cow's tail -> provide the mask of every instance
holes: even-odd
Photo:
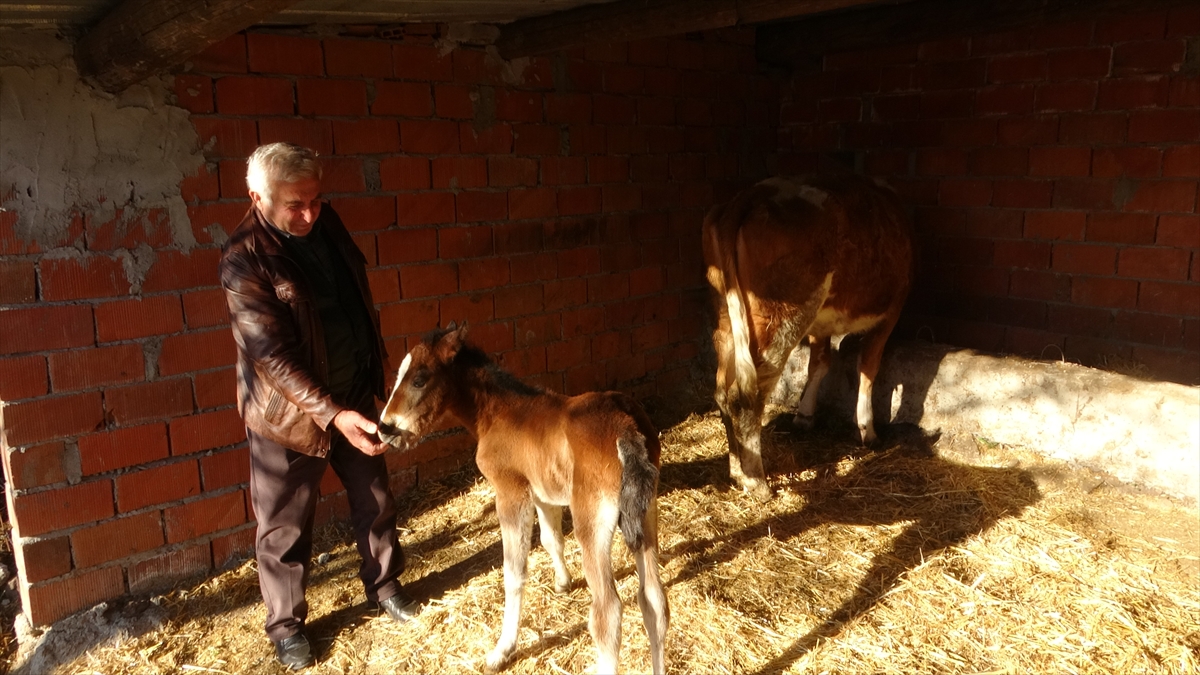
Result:
[[[640,433],[630,431],[618,438],[617,443],[618,454],[622,465],[618,523],[626,543],[632,551],[643,549],[645,535],[644,522],[648,509],[656,498],[659,475],[659,470],[650,456],[647,446],[647,439]]]
[[[757,395],[757,369],[754,363],[750,345],[750,320],[745,297],[739,282],[737,258],[737,251],[740,227],[730,227],[717,218],[710,217],[705,224],[705,233],[714,258],[721,265],[719,270],[708,269],[709,280],[715,291],[722,296],[729,318],[732,349],[716,356],[723,361],[725,373],[732,373],[741,397],[752,407]],[[727,391],[726,398],[735,398],[739,393]]]

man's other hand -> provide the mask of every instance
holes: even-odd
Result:
[[[365,454],[372,456],[383,454],[392,446],[380,440],[376,423],[354,410],[346,409],[337,414],[333,420],[333,424],[345,437],[351,444]]]

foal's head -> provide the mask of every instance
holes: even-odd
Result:
[[[451,365],[463,346],[467,331],[467,323],[457,326],[452,321],[446,328],[432,331],[407,354],[400,367],[393,390],[380,416],[379,433],[381,439],[395,447],[404,449],[414,444],[437,424],[445,410],[445,400],[451,388],[453,374]]]

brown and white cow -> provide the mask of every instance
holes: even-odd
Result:
[[[865,334],[859,359],[860,376],[856,416],[862,442],[870,443],[876,439],[870,395],[886,340],[895,325],[910,288],[912,272],[912,230],[898,196],[889,189],[859,175],[779,177],[764,180],[709,212],[703,226],[703,251],[718,321],[714,334],[717,363],[715,399],[721,411],[729,442],[731,477],[746,490],[763,499],[771,496],[760,457],[763,403],[776,384],[792,351],[807,335],[811,346],[808,378],[797,412],[797,423],[811,423],[821,380],[828,371],[832,335]]]

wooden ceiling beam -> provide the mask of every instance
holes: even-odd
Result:
[[[982,33],[995,33],[1043,23],[1091,18],[1127,11],[1152,11],[1191,4],[1193,0],[920,0],[915,2],[882,6],[851,13],[833,14],[759,27],[756,42],[757,55],[760,62],[800,69],[812,69],[827,54],[888,45],[907,44]]]
[[[615,2],[591,4],[548,15],[519,20],[502,26],[496,44],[501,56],[508,59],[551,52],[588,43],[638,40],[791,18],[878,3],[882,0],[619,0]]]
[[[76,46],[75,57],[80,73],[107,91],[115,93],[155,73],[171,69],[215,43],[264,19],[293,4],[297,0],[123,0],[82,36]]]

